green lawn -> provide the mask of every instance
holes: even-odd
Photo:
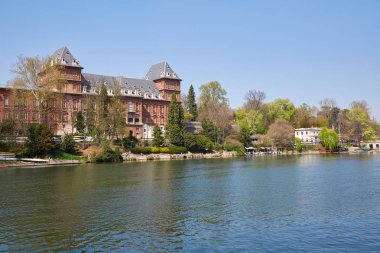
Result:
[[[85,158],[84,156],[80,155],[74,155],[67,153],[63,152],[63,153],[56,154],[51,156],[51,158],[55,159],[68,160],[81,160]]]

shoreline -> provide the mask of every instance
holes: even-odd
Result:
[[[122,155],[124,161],[120,163],[144,162],[151,161],[163,161],[180,160],[203,159],[215,159],[219,158],[221,159],[239,157],[251,158],[260,157],[264,157],[304,155],[337,155],[346,154],[350,155],[373,154],[380,155],[380,150],[372,150],[370,151],[366,151],[348,152],[348,151],[337,153],[326,153],[317,151],[297,152],[269,153],[262,153],[250,155],[238,155],[236,151],[227,152],[227,151],[222,152],[208,153],[205,154],[201,153],[172,154],[133,154],[123,153]],[[7,162],[5,161],[0,161],[0,169],[5,168],[42,167],[50,166],[71,165],[77,165],[79,164],[92,163],[87,161],[73,160],[55,160],[51,159],[49,162],[45,163],[14,161]]]

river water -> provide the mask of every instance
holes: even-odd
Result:
[[[380,156],[373,155],[355,156],[342,155],[310,156],[300,156],[221,159],[211,159],[114,164],[91,164],[72,166],[0,169],[0,252],[50,251],[95,252],[103,251],[134,252],[380,252]]]

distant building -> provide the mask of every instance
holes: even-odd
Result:
[[[378,141],[370,141],[362,143],[363,146],[371,150],[380,150],[380,140],[376,140]]]
[[[185,122],[185,131],[188,132],[195,134],[199,134],[202,130],[202,126],[201,122],[189,121],[190,122]]]
[[[158,125],[164,132],[164,127],[167,122],[168,109],[172,94],[174,94],[180,103],[181,80],[174,70],[171,68],[167,62],[162,62],[151,66],[144,78],[129,78],[122,76],[109,76],[85,73],[82,72],[83,68],[78,61],[71,53],[67,47],[62,47],[55,52],[52,56],[52,64],[58,64],[62,66],[66,81],[64,85],[56,88],[56,91],[62,95],[61,101],[51,101],[54,105],[54,109],[48,116],[49,124],[53,126],[55,134],[61,135],[67,133],[72,133],[76,131],[74,126],[77,112],[81,112],[85,113],[90,99],[99,94],[99,88],[101,84],[106,85],[108,96],[113,97],[115,85],[119,86],[121,90],[122,100],[125,110],[125,122],[129,132],[139,139],[151,139],[153,136],[153,126]],[[41,115],[38,115],[36,103],[33,99],[26,100],[21,103],[14,99],[12,95],[13,88],[9,87],[0,87],[0,122],[6,119],[13,118],[20,124],[31,124],[39,122]]]
[[[312,145],[315,144],[319,144],[320,142],[319,138],[319,134],[322,129],[320,128],[297,128],[299,129],[295,129],[295,137],[300,139],[302,144],[308,144]]]

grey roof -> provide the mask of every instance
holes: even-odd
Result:
[[[136,90],[141,92],[141,96],[144,96],[145,93],[148,93],[149,97],[152,93],[155,97],[151,98],[157,98],[160,94],[160,92],[155,85],[153,81],[141,79],[129,78],[124,77],[120,76],[114,77],[116,76],[109,76],[99,75],[95,74],[83,73],[83,76],[88,86],[92,86],[97,87],[103,82],[107,87],[112,89],[116,85],[120,85],[121,89],[129,90],[134,91]],[[139,94],[134,94],[137,95]]]
[[[163,62],[152,65],[144,78],[144,79],[153,81],[156,80],[163,78],[173,79],[177,80],[181,80],[176,73],[169,65],[166,61],[164,62]]]
[[[55,51],[52,56],[53,60],[54,60],[59,64],[67,66],[83,68],[79,63],[79,61],[74,57],[66,46],[63,47]]]

